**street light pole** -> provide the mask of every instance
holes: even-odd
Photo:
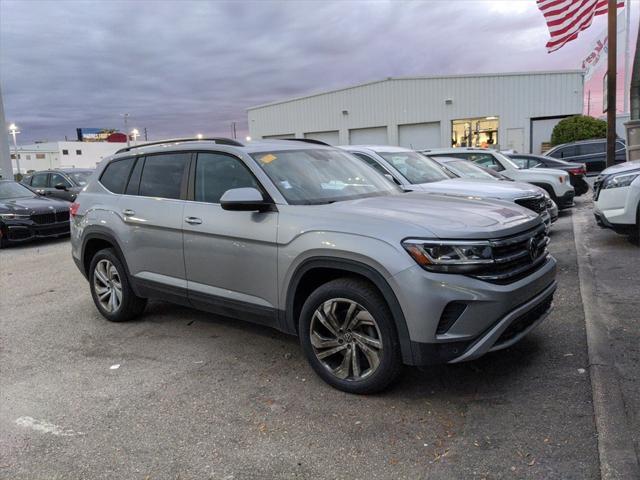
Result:
[[[606,166],[609,167],[615,164],[616,125],[616,88],[617,66],[617,0],[608,0],[608,45],[607,90],[606,94],[607,100],[607,145]]]
[[[130,145],[130,141],[128,127],[128,121],[129,113],[125,113],[123,114],[124,120],[124,129],[127,139],[127,147],[131,146]]]
[[[18,131],[18,127],[13,123],[9,125],[9,131],[12,135],[14,148],[16,163],[18,174],[21,174],[19,156],[17,146],[17,142],[16,135],[22,132]]]

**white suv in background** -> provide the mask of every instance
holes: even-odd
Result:
[[[636,240],[640,240],[640,159],[613,166],[603,170],[594,183],[595,217],[599,226],[606,228],[610,228],[618,233],[629,234]]]
[[[482,166],[496,171],[513,180],[530,183],[546,190],[560,209],[572,207],[575,194],[574,188],[570,183],[569,174],[561,170],[544,168],[526,169],[520,169],[516,164],[503,154],[495,150],[482,148],[447,148],[422,150],[421,153],[433,157],[444,156],[461,158],[472,161]]]

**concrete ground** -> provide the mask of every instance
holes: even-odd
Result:
[[[68,241],[47,242],[0,251],[0,477],[15,479],[287,479],[294,478],[413,479],[488,478],[599,479],[598,447],[593,415],[583,312],[580,295],[571,215],[563,214],[553,229],[551,249],[559,263],[555,311],[538,329],[514,347],[466,364],[406,370],[400,382],[389,392],[373,396],[354,396],[336,391],[319,380],[304,360],[296,339],[267,329],[159,302],[151,303],[142,319],[124,324],[108,323],[95,311],[86,282],[71,260]],[[622,299],[614,306],[624,313],[626,308]]]
[[[592,204],[589,198],[577,200],[576,210],[574,214],[576,228],[575,237],[587,253],[583,261],[588,262],[589,271],[595,280],[593,284],[594,296],[583,301],[590,302],[599,313],[606,329],[611,354],[621,392],[625,417],[628,423],[637,458],[640,458],[640,280],[640,248],[626,236],[619,235],[610,230],[596,227],[593,219]]]

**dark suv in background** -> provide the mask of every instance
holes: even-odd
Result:
[[[570,183],[574,187],[576,196],[582,195],[589,190],[589,186],[585,179],[586,173],[586,166],[581,163],[570,162],[555,158],[540,155],[515,153],[506,155],[522,168],[526,169],[537,168],[549,168],[563,170],[569,174]]]
[[[545,156],[561,159],[568,162],[584,163],[588,174],[597,174],[606,168],[606,139],[596,139],[579,141],[558,145],[546,152]],[[616,155],[615,159],[616,163],[621,163],[626,161],[626,146],[624,140],[616,139]]]
[[[33,173],[24,177],[21,182],[29,187],[38,194],[72,202],[83,187],[87,184],[88,180],[93,173],[93,170],[89,169],[68,168],[42,171]]]

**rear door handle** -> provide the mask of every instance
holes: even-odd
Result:
[[[195,217],[186,217],[184,221],[192,225],[197,225],[202,224],[202,219]]]
[[[126,209],[122,212],[124,216],[129,217],[135,215],[135,211],[134,211],[130,209]]]

